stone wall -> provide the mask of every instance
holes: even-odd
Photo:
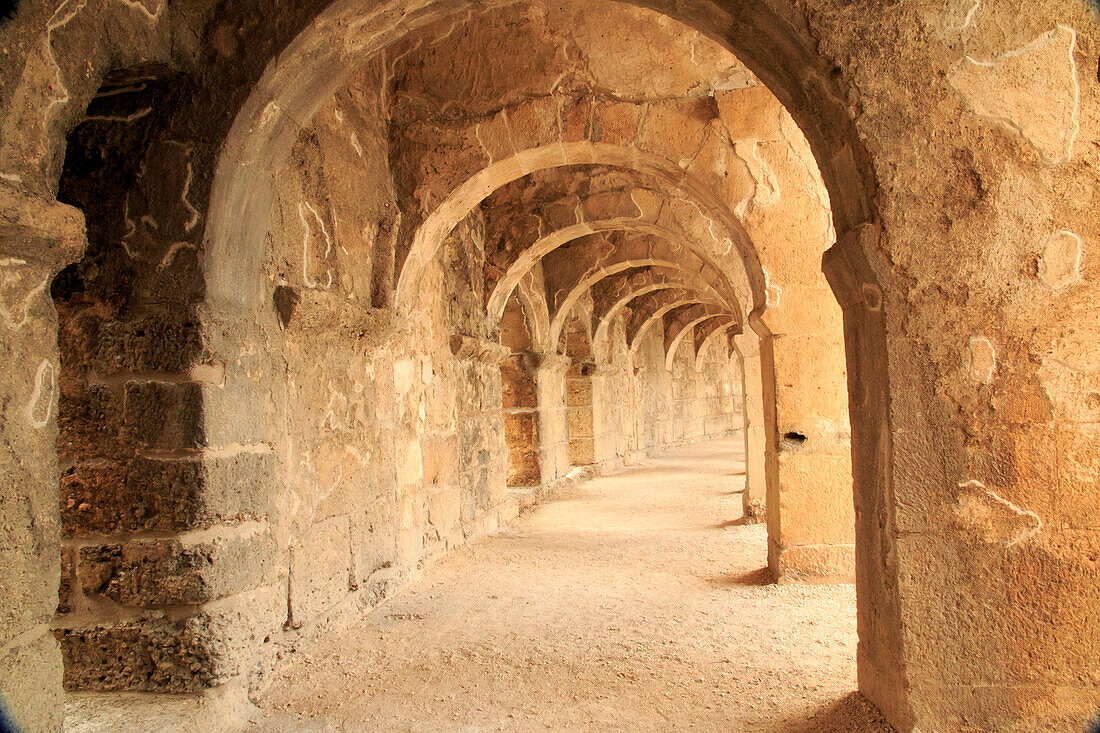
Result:
[[[555,454],[567,437],[572,463],[608,469],[673,443],[730,432],[729,402],[702,382],[721,378],[714,360],[701,372],[689,347],[668,374],[660,331],[655,329],[638,379],[620,323],[613,359],[601,364],[592,351],[590,307],[570,333],[564,372],[550,355],[538,356],[524,310],[516,298],[496,332],[485,319],[485,224],[477,211],[460,224],[425,272],[415,317],[403,321],[389,308],[388,280],[377,273],[392,257],[401,227],[397,193],[390,181],[388,116],[380,66],[367,66],[348,88],[333,98],[299,137],[278,183],[265,262],[272,307],[261,322],[225,324],[228,348],[199,333],[197,293],[194,244],[162,242],[185,235],[193,217],[185,196],[173,201],[146,189],[166,176],[186,174],[187,168],[135,173],[133,190],[118,192],[119,207],[95,207],[93,181],[118,172],[90,170],[80,159],[67,166],[62,195],[96,212],[88,256],[54,283],[63,334],[60,413],[64,532],[63,593],[54,625],[65,655],[67,687],[86,690],[200,691],[258,670],[297,635],[317,633],[376,604],[432,556],[495,529],[515,515],[522,501],[507,486],[551,488],[568,469]],[[208,355],[213,350],[245,367],[228,382],[225,363]],[[231,405],[232,394],[247,396],[247,409]],[[639,403],[618,396],[643,393],[649,396]],[[150,214],[129,201],[151,202]],[[74,157],[94,143],[72,147]],[[239,416],[221,422],[225,408]]]
[[[311,541],[312,519],[281,503],[281,482],[297,481],[306,497],[337,474],[312,479],[288,448],[287,405],[339,395],[353,401],[357,373],[321,386],[287,380],[288,370],[318,375],[308,323],[323,322],[394,345],[373,384],[383,414],[394,419],[392,474],[420,487],[424,449],[410,438],[424,384],[449,385],[461,362],[475,382],[500,356],[475,332],[450,360],[446,342],[371,307],[387,306],[413,231],[351,237],[385,244],[334,275],[337,296],[315,287],[345,251],[326,247],[285,284],[272,281],[272,252],[325,242],[319,220],[310,239],[301,238],[313,212],[290,207],[300,229],[286,239],[271,202],[290,185],[287,162],[326,122],[327,101],[364,67],[389,78],[402,54],[423,71],[409,99],[428,110],[423,136],[440,155],[394,173],[399,208],[411,228],[463,185],[507,159],[535,177],[553,164],[645,166],[624,183],[593,167],[565,178],[571,213],[604,213],[598,221],[657,226],[657,210],[705,209],[713,228],[692,214],[676,232],[716,257],[733,288],[714,276],[695,286],[739,304],[744,326],[760,336],[761,390],[745,388],[749,414],[761,409],[771,504],[783,507],[784,453],[792,466],[841,433],[834,414],[815,415],[780,394],[810,346],[785,350],[777,322],[751,320],[783,298],[779,256],[818,272],[822,253],[789,238],[768,263],[752,219],[778,204],[768,171],[787,162],[777,137],[734,138],[729,125],[748,104],[721,105],[725,93],[765,83],[809,142],[827,194],[836,243],[824,260],[830,284],[843,308],[854,463],[861,689],[902,729],[1034,731],[1083,728],[1096,712],[1100,631],[1095,564],[1095,272],[1098,88],[1094,70],[1100,34],[1093,4],[1080,0],[1042,2],[642,1],[673,19],[623,5],[583,8],[543,2],[493,16],[499,5],[468,2],[269,3],[59,2],[22,3],[0,29],[0,178],[4,185],[3,304],[5,481],[3,567],[4,658],[3,692],[27,726],[57,728],[60,663],[42,625],[60,575],[60,511],[138,532],[105,537],[66,519],[67,599],[91,612],[117,614],[119,599],[142,604],[110,625],[59,626],[69,656],[131,654],[121,681],[222,679],[240,669],[235,650],[262,644],[262,630],[285,622],[294,543]],[[95,134],[119,169],[86,209],[90,292],[59,281],[66,344],[80,341],[76,360],[56,361],[54,317],[43,284],[78,257],[79,223],[50,224],[73,132],[87,121],[111,131]],[[82,457],[64,446],[68,498],[59,503],[55,427],[73,436],[81,415],[113,420]],[[205,559],[248,545],[262,567],[248,578],[208,570]],[[167,362],[84,364],[110,352],[112,338],[140,358],[172,354]],[[316,608],[329,607],[341,584],[326,569]],[[576,206],[615,187],[635,191],[608,205]],[[417,536],[423,507],[402,507],[405,536]],[[198,318],[201,350],[189,353],[186,324]],[[454,425],[491,425],[490,413],[471,411]],[[302,435],[311,456],[340,443]],[[540,377],[539,392],[563,394],[565,386]],[[113,473],[112,492],[95,489],[96,475]],[[813,538],[804,535],[777,546],[776,556]],[[444,280],[409,279],[412,294]],[[182,567],[178,586],[154,571]],[[435,256],[413,261],[418,275],[430,270]],[[109,456],[111,439],[128,447],[127,456]],[[347,239],[319,207],[329,235]],[[480,75],[476,61],[512,73]],[[477,84],[454,85],[447,68]],[[840,400],[818,392],[831,414]],[[352,362],[347,342],[334,355]]]

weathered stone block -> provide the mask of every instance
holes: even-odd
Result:
[[[423,462],[423,478],[426,485],[445,485],[451,483],[459,467],[458,460],[457,441],[453,435],[428,437],[424,439]]]
[[[434,541],[442,542],[446,546],[451,546],[458,543],[462,537],[460,529],[462,510],[462,502],[460,493],[455,487],[429,488],[425,498],[425,507],[427,524],[425,528],[425,546]]]
[[[63,673],[62,657],[56,639],[47,631],[42,631],[26,641],[8,648],[0,656],[0,669],[9,670],[15,673],[0,675],[0,700],[15,724],[25,731],[61,731],[64,706],[61,681]]]
[[[569,441],[569,463],[575,466],[582,466],[591,465],[596,462],[596,453],[594,440],[590,438],[585,439],[581,438],[571,438]]]
[[[275,457],[273,453],[243,451],[232,455],[206,455],[183,458],[162,458],[138,457],[128,463],[76,464],[64,474],[61,481],[63,530],[69,536],[97,535],[114,532],[183,531],[208,527],[220,522],[264,519],[270,515],[275,488]]]
[[[534,412],[509,412],[504,414],[505,439],[509,446],[518,447],[524,447],[538,445],[538,415]]]
[[[850,460],[847,456],[805,454],[805,455],[780,455],[778,509],[782,522],[781,545],[786,548],[802,545],[850,545],[854,543],[855,521]]]
[[[1057,488],[1051,511],[1039,505],[1033,508],[1049,523],[1054,516],[1062,523],[1076,529],[1100,529],[1100,504],[1097,500],[1097,488],[1100,475],[1100,451],[1096,450],[1100,442],[1100,426],[1084,424],[1058,430],[1056,448],[1052,451],[1049,446],[1029,445],[1032,452],[1045,456],[1056,456]],[[1030,469],[1033,464],[1029,463],[1021,468]],[[1023,503],[1031,504],[1030,498]],[[1037,461],[1039,468],[1044,464]]]
[[[509,112],[508,127],[517,151],[521,151],[559,142],[560,134],[557,128],[557,113],[558,101],[552,97],[533,98],[523,105],[516,106]]]
[[[758,86],[719,92],[716,96],[720,115],[733,140],[750,138],[759,139],[774,139],[780,136],[782,121],[787,112],[767,87]]]
[[[537,387],[535,380],[525,371],[513,368],[502,368],[502,388],[501,397],[503,409],[537,408],[538,404]]]
[[[509,462],[507,476],[507,485],[511,487],[516,486],[539,486],[541,476],[540,463],[540,455],[538,451],[529,447],[512,449],[509,453]]]
[[[351,541],[349,520],[345,517],[334,517],[311,527],[306,534],[292,540],[289,585],[290,623],[294,628],[320,618],[329,610],[347,596],[351,589]]]
[[[855,577],[855,545],[823,545],[821,546],[794,546],[778,552],[779,567],[772,570],[778,570],[779,582],[828,583],[851,583]]]
[[[642,121],[641,110],[635,105],[620,103],[595,103],[592,108],[589,132],[591,141],[623,145],[628,144],[635,139]]]
[[[61,645],[65,663],[64,684],[69,690],[137,690],[167,692],[184,692],[197,691],[214,684],[217,677],[214,660],[207,639],[197,637],[186,620],[174,620],[162,617],[150,617],[146,619],[79,629],[57,629],[54,633]]]
[[[590,406],[583,407],[570,407],[568,410],[568,433],[570,439],[579,438],[591,438],[594,432],[593,417],[593,412]]]
[[[349,517],[349,528],[351,541],[352,577],[355,584],[360,586],[368,582],[375,573],[393,567],[396,561],[397,523],[396,508],[392,499],[384,499],[376,502],[365,511],[351,513]]]
[[[199,383],[135,382],[126,383],[124,398],[124,436],[147,449],[171,451],[200,449],[205,443],[202,387]]]
[[[59,458],[71,460],[97,460],[120,457],[132,452],[122,434],[124,419],[123,400],[112,390],[104,386],[91,385],[70,394],[64,390],[59,398],[58,411],[58,421],[59,433],[57,447]]]
[[[458,442],[458,454],[460,465],[464,467],[483,462],[487,456],[487,438],[483,419],[479,417],[470,417],[458,421],[456,425]]]
[[[581,378],[583,379],[568,379],[566,382],[566,396],[567,404],[576,406],[583,405],[591,405],[593,402],[594,384],[592,379]]]
[[[185,616],[150,613],[133,620],[77,628],[55,629],[54,634],[61,645],[65,663],[64,680],[66,688],[70,690],[192,692],[214,686],[244,672],[264,639],[285,619],[285,597],[282,586],[270,586],[208,604]]]
[[[1009,541],[966,533],[909,535],[899,538],[897,556],[900,590],[907,602],[903,608],[907,652],[913,661],[909,678],[916,684],[1014,686],[1052,684],[1071,679],[1084,688],[1100,686],[1100,633],[1091,622],[1100,599],[1096,558],[1100,548],[1100,535],[1094,531],[1048,531]],[[905,622],[924,618],[940,618],[936,625]],[[998,612],[988,611],[992,603]]]
[[[123,606],[197,605],[273,582],[276,568],[277,546],[268,528],[254,523],[239,526],[215,528],[164,540],[135,540],[125,543],[84,547],[80,549],[77,573],[85,596],[102,595]]]
[[[98,330],[98,338],[94,355],[90,365],[99,374],[108,374],[123,372],[186,372],[201,355],[202,347],[198,323],[195,319],[182,319],[174,314],[163,314],[127,322],[112,321],[104,322]]]
[[[402,487],[408,487],[418,485],[424,478],[424,463],[420,440],[414,438],[406,443],[398,456],[397,469],[397,486]]]

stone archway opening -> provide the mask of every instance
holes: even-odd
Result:
[[[508,485],[510,489],[537,489],[543,483],[541,463],[538,381],[536,372],[526,355],[532,352],[534,343],[527,322],[527,315],[518,297],[513,297],[506,308],[500,329],[500,343],[509,349],[510,354],[501,367],[502,396],[505,436],[509,452]]]
[[[507,521],[506,430],[499,411],[502,354],[483,315],[486,211],[477,207],[494,188],[544,170],[606,164],[649,176],[684,195],[674,206],[699,211],[703,231],[691,231],[730,280],[735,296],[724,304],[682,300],[655,311],[640,327],[671,374],[683,348],[698,358],[695,330],[716,317],[751,326],[759,337],[766,476],[775,480],[768,492],[778,514],[783,466],[776,428],[785,419],[774,375],[798,363],[771,341],[783,332],[765,317],[779,286],[740,219],[774,202],[775,187],[754,144],[733,149],[756,190],[748,199],[730,200],[707,174],[724,151],[721,113],[695,125],[701,105],[656,105],[643,116],[629,110],[619,140],[608,141],[622,106],[582,95],[563,95],[556,129],[548,133],[530,120],[553,117],[544,102],[509,106],[511,115],[446,129],[445,142],[466,139],[439,159],[458,161],[449,169],[427,154],[400,161],[394,149],[410,141],[388,138],[384,109],[396,58],[363,58],[357,72],[382,93],[364,102],[362,86],[324,97],[325,82],[302,91],[301,105],[268,106],[245,138],[292,151],[257,162],[230,141],[223,162],[241,167],[215,181],[206,257],[203,348],[209,359],[177,381],[157,374],[131,402],[137,408],[170,399],[174,417],[202,423],[201,442],[147,445],[151,452],[186,453],[206,479],[207,461],[260,456],[261,470],[278,485],[256,517],[240,511],[208,528],[217,536],[206,573],[190,576],[191,546],[150,605],[155,610],[174,600],[179,578],[193,578],[200,591],[180,597],[199,609],[194,617],[155,619],[157,654],[189,643],[196,623],[212,634],[200,644],[227,654],[198,688],[241,674],[256,651],[283,630],[321,629],[334,613],[385,596],[419,564]],[[619,433],[632,421],[598,413],[608,406],[617,375],[598,374],[590,322],[581,328],[589,343],[570,352],[575,329],[566,329],[564,409],[574,465],[623,456]],[[143,566],[183,547],[177,537],[113,549],[135,566],[107,563],[104,574],[147,579]],[[385,184],[364,210],[352,211],[337,187],[355,175],[348,160],[374,167],[383,159],[393,167],[370,171]],[[226,212],[275,211],[271,225],[259,235],[227,220]],[[233,577],[227,548],[237,542],[259,570],[245,580]],[[102,650],[100,632],[126,646],[128,633],[144,634],[144,618],[136,631],[125,623],[97,626],[90,638]],[[837,542],[802,566],[807,573],[842,562],[845,542]],[[773,530],[773,565],[796,566],[784,553],[822,543],[785,543],[779,528]],[[317,128],[300,128],[282,115],[290,108],[324,116]],[[258,404],[257,419],[246,424],[225,408],[243,401]],[[570,140],[564,121],[591,109],[584,132]],[[195,243],[175,241],[158,264],[170,265]],[[590,430],[573,430],[572,414],[588,407]],[[226,622],[244,604],[257,614],[239,624]],[[559,365],[552,350],[540,352],[539,364]],[[202,396],[181,407],[188,397],[152,395],[190,391]],[[479,145],[489,162],[462,158]],[[262,168],[289,162],[268,182]],[[584,377],[589,379],[587,405],[579,400]],[[77,290],[60,286],[59,298],[71,300]],[[683,121],[684,140],[666,133]],[[566,307],[588,306],[590,296],[580,296]],[[273,246],[253,247],[257,236],[266,236]],[[156,589],[156,578],[137,581],[138,586]],[[327,371],[332,359],[342,365],[338,375]],[[169,691],[175,679],[148,688]],[[139,681],[122,683],[126,689],[145,689]],[[572,450],[586,439],[591,451]],[[664,442],[685,436],[673,429]],[[822,431],[839,440],[843,430]]]
[[[776,339],[797,334],[776,315],[788,301],[808,303],[798,277],[817,262],[799,247],[797,225],[772,214],[800,161],[787,159],[795,127],[742,68],[720,103],[706,97],[626,103],[593,90],[516,100],[490,115],[454,118],[436,111],[407,80],[434,53],[407,39],[394,55],[372,58],[320,108],[312,126],[300,130],[276,182],[258,284],[246,267],[253,254],[246,246],[227,263],[208,261],[205,345],[227,369],[217,393],[203,393],[203,426],[211,439],[193,449],[211,454],[237,450],[272,456],[279,468],[276,508],[257,528],[271,542],[255,549],[259,564],[271,569],[268,601],[286,595],[285,629],[305,634],[355,603],[370,604],[405,582],[420,564],[497,527],[516,511],[509,488],[547,484],[576,467],[616,468],[655,450],[738,429],[719,384],[729,363],[702,370],[696,333],[713,321],[755,339],[760,414],[753,426],[764,439],[746,443],[767,484],[771,538],[770,563],[779,577],[844,579],[851,566],[851,528],[823,536],[790,530],[823,506],[806,471],[824,445],[832,460],[844,450],[844,432],[787,392],[813,352],[775,349]],[[663,265],[674,288],[637,292],[598,322],[592,267]],[[257,398],[266,418],[244,425],[218,405]],[[777,436],[778,425],[794,425],[814,438],[795,455]],[[268,613],[247,633],[277,640],[277,616]],[[844,524],[843,494],[834,490],[828,502]],[[828,220],[828,201],[816,200],[814,225]],[[653,361],[648,384],[635,379],[642,360]],[[366,171],[382,184],[360,199]],[[219,283],[245,265],[244,285]],[[166,632],[169,647],[185,636],[178,624]],[[494,238],[501,221],[514,224],[507,238]],[[545,301],[546,315],[529,313],[531,301]],[[223,222],[216,218],[208,234],[218,240]],[[496,192],[508,190],[518,198],[501,202]],[[608,255],[588,262],[584,254],[598,250]],[[555,436],[568,453],[562,468]],[[446,46],[448,26],[434,28]],[[843,470],[829,475],[843,489]],[[593,341],[601,327],[608,341]]]

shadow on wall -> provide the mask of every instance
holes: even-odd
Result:
[[[859,692],[853,692],[842,699],[804,717],[788,720],[771,731],[771,733],[895,733],[895,729],[888,724],[871,704]]]
[[[0,695],[0,733],[18,733],[19,729],[16,725],[14,720],[3,697]]]

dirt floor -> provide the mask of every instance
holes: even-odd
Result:
[[[351,632],[342,633],[296,655],[263,696],[253,729],[265,731],[337,730],[342,731],[625,731],[681,729],[810,733],[889,730],[855,693],[855,602],[853,586],[767,585],[765,527],[739,524],[744,465],[733,441],[696,445],[614,476],[590,481],[523,516],[508,530],[444,557]]]

